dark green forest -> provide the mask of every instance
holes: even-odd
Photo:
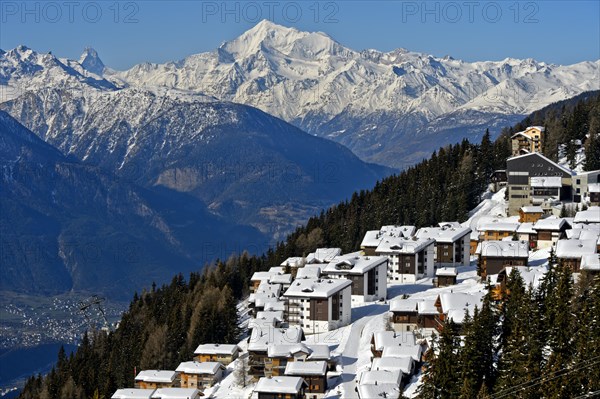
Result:
[[[505,168],[505,159],[510,156],[510,135],[530,125],[541,125],[547,128],[546,150],[549,157],[556,159],[556,145],[582,139],[587,155],[586,170],[600,169],[600,94],[595,92],[552,105],[534,113],[518,125],[504,129],[495,141],[486,133],[479,145],[465,141],[438,150],[428,159],[380,182],[372,190],[358,192],[348,199],[314,217],[262,256],[232,255],[227,261],[217,261],[186,278],[180,275],[173,278],[172,283],[135,295],[118,328],[110,333],[88,332],[83,338],[78,350],[68,357],[62,350],[55,368],[46,376],[33,376],[28,381],[19,398],[109,398],[117,388],[133,386],[134,370],[157,368],[173,369],[182,361],[191,359],[196,346],[202,343],[237,343],[240,338],[235,304],[246,295],[250,276],[256,271],[278,265],[289,256],[305,255],[320,246],[340,247],[344,252],[358,249],[365,232],[387,224],[413,224],[419,227],[432,225],[442,221],[465,220],[469,211],[479,203],[492,171]],[[488,298],[483,309],[471,317],[465,328],[465,345],[461,348],[454,328],[446,328],[434,345],[440,350],[437,359],[430,350],[421,398],[526,398],[533,397],[562,398],[572,397],[598,386],[600,366],[584,368],[581,362],[594,362],[600,352],[600,305],[599,281],[582,283],[575,288],[563,267],[556,266],[538,291],[524,287],[518,276],[512,275],[509,282],[510,294],[499,310]],[[507,389],[549,374],[556,378],[527,390],[510,393]],[[561,370],[572,370],[563,375]]]

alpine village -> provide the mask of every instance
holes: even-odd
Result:
[[[430,158],[319,214],[263,255],[238,254],[206,266],[201,272],[175,276],[170,284],[136,293],[115,331],[87,331],[76,351],[68,356],[61,348],[56,365],[47,376],[30,377],[20,398],[64,398],[163,399],[213,397],[273,399],[348,398],[582,398],[600,387],[600,93],[594,92],[548,106],[503,132],[493,143],[488,132],[478,144],[465,141],[439,149]]]

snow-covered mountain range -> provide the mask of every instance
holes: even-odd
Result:
[[[0,84],[21,87],[15,93],[55,84],[92,87],[91,92],[129,86],[142,87],[156,92],[203,101],[217,99],[251,105],[291,123],[310,133],[343,143],[365,160],[400,168],[425,156],[442,144],[482,133],[488,126],[494,132],[517,121],[525,115],[550,103],[572,97],[582,92],[599,89],[599,60],[565,66],[549,64],[529,59],[521,60],[508,58],[502,61],[466,62],[448,57],[440,58],[403,49],[386,52],[372,50],[356,51],[344,46],[323,32],[305,32],[275,24],[265,20],[235,39],[224,43],[215,51],[192,55],[182,60],[163,64],[142,63],[126,71],[116,71],[104,66],[94,49],[86,49],[80,61],[60,60],[48,54],[41,55],[23,47],[0,53]]]

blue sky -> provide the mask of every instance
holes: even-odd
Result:
[[[531,58],[552,63],[567,64],[600,58],[600,1],[594,1],[420,1],[196,1],[18,1],[0,0],[0,48],[9,50],[22,43],[39,51],[50,51],[61,57],[78,58],[84,47],[93,46],[106,64],[117,69],[125,69],[143,61],[160,62],[180,59],[191,54],[212,50],[224,41],[234,38],[264,18],[288,26],[325,32],[341,43],[356,50],[371,48],[386,51],[400,47],[441,56],[448,55],[469,61],[514,58]]]

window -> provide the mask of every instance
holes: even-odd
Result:
[[[581,184],[581,179],[576,179],[576,184],[579,185]]]

